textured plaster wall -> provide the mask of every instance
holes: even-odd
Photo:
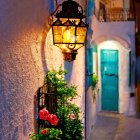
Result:
[[[79,97],[77,100],[73,101],[80,106],[84,113],[85,101],[84,93],[85,89],[85,56],[84,58],[85,51],[82,47],[78,52],[76,61],[70,63],[64,62],[63,57],[61,51],[57,47],[52,45],[52,35],[50,27],[47,23],[49,14],[49,10],[53,11],[54,6],[52,1],[48,0],[33,0],[27,1],[11,0],[1,0],[0,3],[0,68],[0,140],[28,140],[29,133],[33,132],[34,126],[34,96],[38,88],[38,87],[42,86],[44,78],[44,73],[51,69],[58,69],[61,65],[68,70],[70,76],[67,76],[67,80],[77,85]],[[82,5],[84,3],[81,1]]]
[[[36,0],[24,1],[12,0],[14,1],[6,0],[1,0],[0,3],[0,65],[0,140],[28,140],[29,132],[33,131],[34,125],[34,95],[37,91],[38,87],[42,85],[44,76],[44,71],[47,71],[51,66],[55,67],[63,63],[61,54],[58,51],[57,55],[51,47],[48,39],[45,38],[49,30],[48,24],[45,30],[44,26],[46,21],[48,17],[50,1],[42,1]]]

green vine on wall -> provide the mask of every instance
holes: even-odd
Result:
[[[93,100],[95,100],[97,95],[96,95],[99,91],[98,86],[97,88],[98,80],[98,76],[94,73],[89,75],[90,76],[92,80],[93,94]]]
[[[76,98],[78,94],[77,92],[77,88],[76,86],[71,84],[69,86],[67,83],[65,79],[64,78],[65,74],[67,74],[67,72],[66,70],[62,70],[62,68],[61,67],[58,71],[54,70],[48,72],[45,77],[45,81],[48,83],[49,82],[53,84],[56,87],[57,91],[57,103],[58,105],[56,114],[59,118],[59,126],[61,126],[61,128],[60,128],[62,131],[63,132],[62,137],[63,140],[82,140],[82,132],[83,128],[80,117],[79,118],[80,112],[80,111],[79,107],[72,103],[71,102],[72,100]]]
[[[93,88],[95,89],[98,82],[98,77],[94,72],[92,79]]]

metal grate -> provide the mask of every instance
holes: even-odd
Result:
[[[37,132],[39,129],[40,128],[48,127],[48,123],[47,125],[46,122],[39,119],[38,114],[41,109],[45,108],[50,112],[48,113],[52,113],[56,112],[57,108],[57,99],[56,88],[52,85],[48,84],[44,84],[43,86],[38,89],[36,98],[37,100],[36,108],[38,109],[36,111],[37,115],[36,113],[37,117]]]

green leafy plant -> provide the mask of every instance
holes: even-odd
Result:
[[[49,127],[46,128],[41,128],[39,129],[39,133],[36,134],[36,133],[31,134],[30,137],[31,140],[61,140],[60,136],[62,133],[62,131],[60,129],[54,128],[51,126],[56,126],[58,124],[59,120],[55,114],[50,114],[48,110],[44,108],[45,109],[40,110],[39,113],[39,118],[46,123],[47,123]],[[50,126],[52,127],[50,128],[49,128]]]
[[[69,86],[67,83],[65,79],[64,81],[64,76],[67,72],[66,70],[62,70],[62,68],[60,68],[59,71],[53,70],[48,72],[45,77],[45,82],[51,82],[52,85],[56,87],[57,93],[57,110],[56,114],[59,118],[59,126],[62,131],[62,135],[61,136],[62,140],[82,140],[83,136],[82,137],[82,132],[83,128],[81,120],[79,116],[81,112],[80,111],[79,107],[74,104],[71,103],[72,100],[75,99],[78,94],[77,93],[77,88],[76,86],[71,84]]]
[[[92,78],[93,82],[92,80],[93,88],[96,88],[96,86],[98,82],[98,76],[95,74],[94,73]]]
[[[67,72],[66,70],[62,70],[61,66],[60,69],[58,71],[54,70],[48,71],[46,75],[45,76],[45,83],[47,83],[49,89],[50,87],[52,90],[56,90],[57,96],[57,110],[53,113],[55,113],[59,120],[57,125],[57,129],[55,128],[46,128],[40,130],[39,133],[40,134],[34,134],[30,135],[30,139],[35,140],[46,140],[50,139],[55,140],[59,139],[60,140],[82,140],[83,138],[82,131],[83,133],[83,124],[82,124],[80,116],[81,114],[79,107],[72,103],[71,101],[77,97],[77,88],[75,85],[69,84],[69,86],[64,78],[64,77]],[[41,117],[46,120],[44,121],[48,120],[46,116]],[[42,131],[46,131],[46,129],[48,130],[47,133],[42,133]]]
[[[32,134],[30,135],[30,139],[35,140],[61,140],[60,136],[62,133],[62,131],[58,129],[52,128],[42,128],[40,129],[38,134]]]
[[[98,76],[94,73],[89,75],[90,76],[92,80],[93,94],[93,100],[95,100],[98,92],[99,92],[98,85],[97,87],[98,81]]]

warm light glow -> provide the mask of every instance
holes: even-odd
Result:
[[[74,22],[77,26],[80,21],[80,19],[69,19],[71,22]],[[65,23],[68,19],[67,18],[61,18],[59,19],[63,22],[61,23]]]
[[[75,26],[53,26],[54,41],[55,44],[59,44],[64,43],[64,44],[71,43],[75,43],[76,42],[75,31]]]
[[[85,42],[86,34],[87,30],[87,26],[82,20],[78,19],[74,19],[60,18],[61,19],[57,19],[54,23],[53,27],[54,43],[55,44],[71,44],[66,46],[68,47],[68,48],[72,50],[78,50],[76,49],[80,47],[74,47],[78,44],[82,44],[80,46],[84,44]],[[60,21],[61,20],[63,21]]]
[[[85,27],[77,27],[76,34],[77,38],[76,36],[76,42],[79,43],[83,43],[84,45],[86,34],[87,28]]]
[[[60,45],[56,45],[64,52],[70,52],[71,51],[67,46],[66,44],[58,44]]]
[[[99,47],[102,47],[106,49],[106,48],[109,49],[117,50],[119,45],[120,44],[116,41],[112,40],[107,40],[109,41],[105,41],[99,44]]]
[[[52,24],[53,39],[53,43],[61,49],[64,56],[64,60],[71,61],[76,59],[77,50],[82,47],[84,46],[86,35],[87,29],[87,25],[83,19],[86,17],[83,12],[83,8],[76,2],[71,0],[66,0],[68,1],[64,1],[61,5],[58,6],[52,15],[56,18],[52,19],[54,18],[51,19],[54,20]],[[61,9],[58,7],[62,7]]]
[[[83,44],[76,44],[75,49],[76,50],[81,49],[79,48],[83,47]]]
[[[80,45],[70,44],[58,44],[60,45],[56,45],[64,52],[71,52],[73,50],[77,50],[83,46],[84,45],[78,44]]]
[[[63,31],[63,36],[64,42],[70,42],[71,38],[71,33],[69,29],[67,29]]]
[[[54,37],[54,41],[57,45],[57,43],[61,43],[63,41],[62,34],[62,26],[53,26],[53,31]]]
[[[73,25],[72,27],[68,27],[66,26],[65,28],[65,25],[62,29],[62,35],[63,43],[75,43],[75,28]]]
[[[75,48],[75,44],[69,44],[68,48],[73,49]]]

